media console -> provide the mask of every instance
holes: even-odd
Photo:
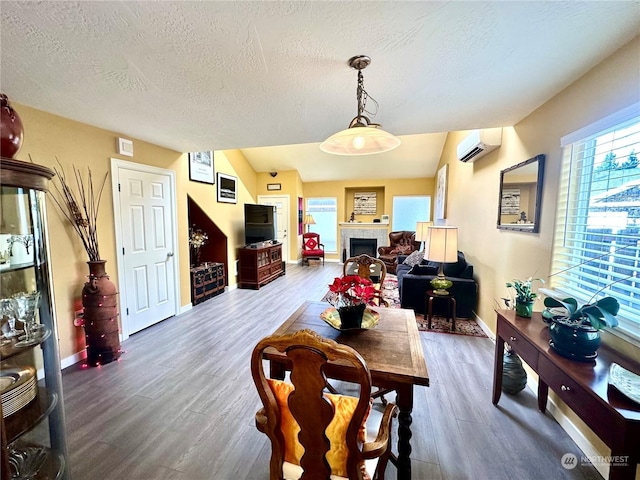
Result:
[[[238,287],[258,289],[268,283],[283,275],[284,271],[282,259],[282,244],[279,243],[259,245],[259,244],[241,248],[239,251],[239,272]]]

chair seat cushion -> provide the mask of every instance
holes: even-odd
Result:
[[[345,440],[347,430],[354,411],[358,402],[357,398],[349,396],[328,394],[324,396],[331,402],[335,410],[334,417],[325,432],[330,441],[330,450],[325,454],[333,475],[344,478],[347,474],[347,465],[348,451]],[[299,466],[304,450],[298,439],[300,428],[288,407],[288,397],[294,389],[294,385],[277,380],[268,379],[268,383],[276,398],[280,412],[280,428],[285,439],[284,461]],[[366,427],[364,422],[359,431],[359,441],[366,442]]]
[[[322,256],[324,253],[325,252],[321,249],[313,249],[309,250],[303,250],[302,253],[303,256]]]

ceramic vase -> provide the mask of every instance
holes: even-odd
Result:
[[[340,307],[337,309],[340,317],[341,323],[341,329],[348,329],[361,328],[362,322],[363,317],[366,306],[363,302],[362,304],[351,306]]]
[[[6,95],[0,93],[0,151],[2,156],[8,158],[14,158],[17,154],[21,147],[23,142],[23,126],[21,120],[16,111],[12,108]]]
[[[502,387],[503,391],[509,394],[517,394],[525,388],[527,380],[527,374],[523,367],[520,357],[514,351],[508,351],[504,354],[503,365],[503,374]]]
[[[87,350],[87,361],[89,366],[97,366],[109,363],[119,358],[120,354],[117,302],[117,292],[115,286],[110,280],[105,271],[105,260],[87,262],[89,266],[89,280],[84,286],[82,293],[82,302],[84,309],[84,325]]]
[[[515,310],[517,315],[521,317],[529,318],[532,316],[534,301],[522,302],[516,299],[515,306]]]

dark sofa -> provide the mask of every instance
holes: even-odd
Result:
[[[413,267],[403,263],[407,256],[399,256],[396,271],[401,304],[402,308],[412,309],[417,313],[425,314],[425,291],[433,289],[429,282],[437,275],[439,264],[423,260]],[[452,287],[448,289],[456,300],[456,318],[472,318],[477,303],[478,285],[473,276],[473,266],[466,262],[463,252],[458,252],[458,261],[454,263],[445,263],[443,270],[445,277],[453,282]],[[446,307],[445,302],[434,302],[434,314],[444,316]]]

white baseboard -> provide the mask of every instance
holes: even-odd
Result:
[[[179,315],[187,312],[193,308],[192,302],[187,304],[180,307]]]
[[[61,371],[73,365],[86,359],[87,355],[86,349],[69,356],[61,359]],[[42,369],[38,371],[38,379],[44,378],[44,372]]]

